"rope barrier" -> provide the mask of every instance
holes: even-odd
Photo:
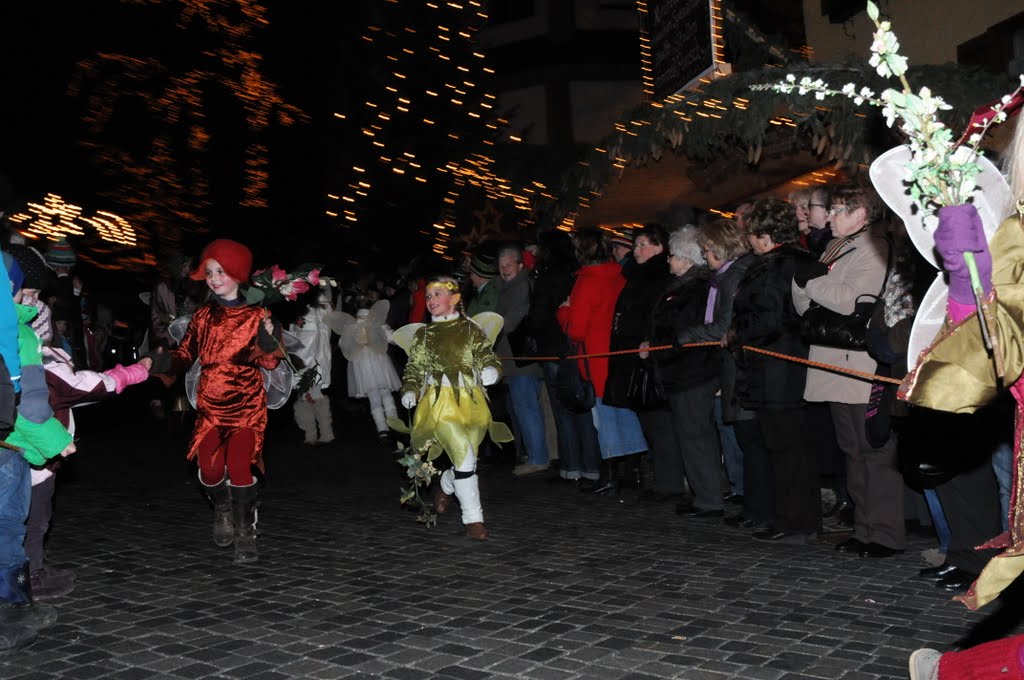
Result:
[[[742,349],[784,360],[872,382],[883,382],[898,385],[902,384],[902,380],[824,363],[784,354],[760,348],[744,345]],[[652,352],[678,348],[721,347],[719,342],[710,341],[708,342],[687,343],[680,345],[664,345],[641,348],[619,350],[606,352],[570,355],[562,357],[558,356],[498,357],[509,360],[556,361],[563,359],[575,359],[605,357],[646,352]]]

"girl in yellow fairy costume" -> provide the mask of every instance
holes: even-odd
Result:
[[[429,324],[412,324],[396,331],[394,341],[408,350],[409,357],[402,384],[402,404],[409,409],[416,407],[412,422],[411,442],[413,449],[422,450],[435,441],[447,454],[454,465],[441,475],[440,489],[435,497],[435,510],[440,514],[446,513],[453,494],[459,500],[468,537],[482,541],[490,535],[484,523],[476,471],[477,449],[489,431],[496,442],[512,439],[507,427],[492,421],[484,387],[496,383],[500,376],[501,363],[492,350],[493,343],[502,326],[501,316],[491,313],[478,314],[472,320],[461,314],[461,297],[457,282],[449,277],[435,277],[426,284],[426,306],[433,322]]]

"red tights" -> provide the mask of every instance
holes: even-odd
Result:
[[[225,435],[215,428],[204,437],[197,450],[197,455],[201,479],[204,484],[211,486],[219,483],[225,477],[225,465],[230,484],[237,486],[247,486],[254,483],[251,466],[256,440],[254,431],[249,428],[242,428]]]

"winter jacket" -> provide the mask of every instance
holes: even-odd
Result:
[[[557,313],[561,303],[568,298],[573,287],[575,279],[573,269],[568,263],[546,266],[539,271],[533,287],[529,312],[526,321],[530,334],[536,339],[539,356],[558,356],[567,354],[567,340],[564,331],[557,318]]]
[[[475,290],[474,294],[468,305],[467,311],[470,317],[484,311],[497,312],[499,293],[499,289],[497,283],[501,279],[496,277],[491,279],[480,289]]]
[[[515,355],[508,339],[509,334],[517,330],[525,320],[530,308],[531,287],[530,272],[524,268],[508,283],[502,279],[495,279],[488,286],[497,285],[499,294],[496,312],[503,316],[504,323],[502,332],[495,346],[495,353],[500,357],[507,357]],[[512,359],[502,359],[502,372],[504,376],[522,376],[541,377],[540,368],[536,363],[519,366]]]
[[[641,264],[632,259],[622,269],[626,282],[616,302],[611,335],[610,350],[636,349],[642,341],[647,340],[651,322],[651,311],[673,277],[668,268],[668,252],[661,252]],[[612,406],[627,407],[626,393],[631,375],[640,362],[638,354],[625,354],[609,357],[608,379],[605,386],[604,403]]]
[[[672,276],[667,286],[655,300],[646,336],[651,346],[674,345],[681,330],[703,322],[711,272],[706,266],[694,266],[681,276]],[[658,377],[667,394],[676,393],[686,388],[702,385],[718,377],[720,373],[720,349],[716,347],[673,349],[651,352],[650,357],[656,364]]]
[[[738,258],[724,271],[712,272],[712,280],[717,280],[718,288],[711,322],[707,324],[702,323],[683,330],[679,333],[678,340],[679,344],[699,342],[721,342],[731,326],[733,315],[733,303],[737,288],[747,269],[756,259],[756,255],[748,254]],[[735,396],[736,365],[730,352],[719,352],[720,363],[722,417],[725,422],[754,417],[750,413],[742,414]],[[703,297],[706,305],[709,292]]]
[[[840,314],[853,314],[857,300],[865,295],[878,296],[882,291],[887,268],[889,245],[884,239],[873,234],[869,226],[849,239],[831,259],[828,274],[808,281],[806,287],[801,288],[794,282],[791,288],[796,311],[802,316],[813,302]],[[832,402],[850,404],[868,404],[871,386],[870,382],[819,369],[808,369],[804,398],[812,402]],[[867,352],[812,345],[809,352],[809,360],[874,374],[877,363]]]
[[[612,324],[616,300],[626,282],[617,263],[609,261],[605,263],[582,266],[576,274],[576,280],[569,297],[569,305],[558,309],[557,317],[570,341],[577,344],[582,343],[587,353],[605,353],[609,351]],[[596,396],[603,397],[608,371],[608,357],[589,358],[589,372]],[[582,375],[587,376],[587,369],[584,360],[580,358],[579,367]]]
[[[739,285],[734,299],[730,346],[737,365],[737,395],[743,407],[753,409],[796,406],[802,403],[806,377],[806,366],[741,349],[744,344],[802,358],[807,358],[808,347],[800,335],[800,318],[795,309],[791,293],[791,284],[797,262],[814,258],[809,252],[795,245],[786,244],[760,256],[750,265]]]
[[[19,355],[22,369],[21,394],[14,430],[6,441],[22,449],[24,458],[32,465],[42,465],[49,459],[58,455],[72,442],[72,437],[64,426],[55,419],[49,403],[49,394],[41,356],[41,342],[29,324],[37,313],[37,308],[19,304],[15,306],[18,317],[18,339]]]

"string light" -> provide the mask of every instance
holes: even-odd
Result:
[[[52,240],[68,236],[81,236],[85,234],[85,227],[92,227],[104,241],[132,247],[137,245],[136,231],[126,219],[108,211],[97,211],[91,216],[83,216],[83,207],[65,202],[61,196],[49,192],[40,203],[27,203],[27,211],[14,214],[10,219],[17,229],[27,236],[42,237]]]

